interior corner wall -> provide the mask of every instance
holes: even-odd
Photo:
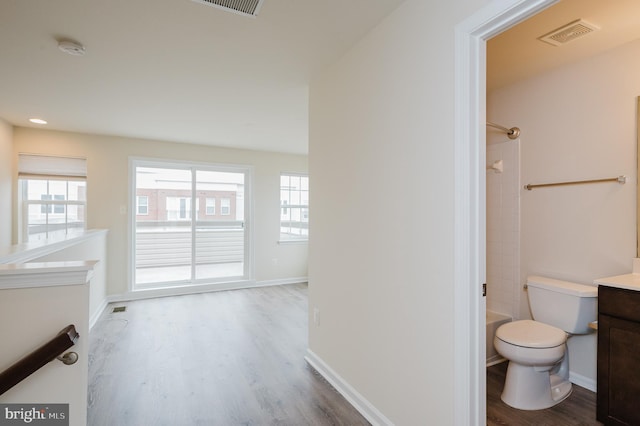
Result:
[[[12,245],[12,214],[13,198],[12,193],[13,171],[13,158],[12,154],[13,136],[13,126],[0,118],[0,247],[6,247]]]
[[[392,423],[400,425],[425,424],[453,424],[454,390],[454,299],[454,247],[454,27],[486,2],[467,0],[434,3],[421,0],[407,0],[347,53],[310,85],[310,120],[311,230],[309,269],[309,309],[319,309],[319,326],[310,317],[309,350]]]
[[[487,117],[490,121],[521,127],[521,184],[597,179],[627,175],[627,184],[606,183],[534,189],[530,192],[521,187],[521,281],[513,283],[519,290],[529,274],[541,275],[583,283],[591,283],[598,278],[631,272],[632,258],[636,257],[636,203],[637,185],[636,156],[636,99],[640,94],[640,80],[636,77],[640,65],[640,41],[635,41],[594,57],[566,66],[494,91],[488,95]],[[587,336],[574,336],[569,341],[571,371],[596,384],[596,334]],[[519,318],[528,318],[527,297],[522,295]]]
[[[107,295],[122,295],[128,292],[128,258],[129,254],[128,215],[121,212],[121,208],[128,209],[129,191],[129,158],[133,157],[220,164],[248,165],[253,167],[253,228],[255,280],[265,282],[307,277],[307,244],[279,244],[280,198],[280,172],[297,172],[304,173],[308,171],[307,156],[222,148],[200,145],[46,130],[17,127],[14,131],[14,145],[13,156],[17,158],[18,153],[33,153],[49,155],[87,157],[87,227],[91,229],[108,229]]]

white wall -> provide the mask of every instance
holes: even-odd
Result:
[[[11,218],[12,204],[12,186],[13,164],[12,150],[13,130],[13,126],[0,118],[0,247],[5,247],[11,245],[12,241],[12,222]]]
[[[310,317],[309,349],[395,425],[453,424],[453,334],[454,148],[454,26],[475,11],[484,1],[431,2],[408,0],[310,86],[310,111],[311,236],[309,252],[309,307],[320,309],[320,325],[316,327]]]
[[[28,285],[38,285],[43,279],[38,276],[24,288],[0,289],[0,334],[4,340],[0,356],[0,371],[4,371],[15,363],[53,338],[67,326],[73,324],[79,335],[78,342],[68,350],[78,353],[78,362],[68,366],[56,360],[51,361],[0,396],[0,403],[30,403],[41,404],[54,403],[69,404],[70,426],[85,426],[87,414],[87,395],[89,348],[89,284],[79,284],[59,286],[28,287]],[[73,280],[72,273],[66,273],[63,278]],[[47,275],[52,281],[55,272]],[[38,273],[33,268],[31,277]],[[30,276],[24,274],[20,278],[25,279]]]
[[[91,231],[95,235],[67,248],[32,260],[31,262],[81,261],[87,261],[98,260],[98,263],[94,267],[90,283],[89,296],[89,326],[92,327],[98,319],[107,304],[107,280],[106,276],[107,268],[107,241],[108,231]]]
[[[307,276],[307,244],[281,245],[277,243],[279,236],[279,176],[281,171],[298,172],[307,172],[307,156],[216,148],[207,146],[65,132],[51,131],[19,127],[14,129],[14,159],[20,153],[33,153],[87,157],[88,175],[87,179],[88,203],[87,224],[88,228],[108,229],[107,293],[112,296],[127,293],[128,235],[127,214],[121,214],[120,207],[128,205],[128,157],[139,157],[217,163],[250,165],[254,167],[254,203],[255,280],[264,281],[303,277]],[[14,219],[14,232],[17,236],[17,225]],[[277,266],[272,262],[274,258],[278,259]]]
[[[636,98],[640,93],[640,82],[637,71],[640,67],[640,40],[600,55],[497,90],[489,94],[487,115],[490,121],[517,126],[522,129],[521,150],[522,184],[555,182],[613,177],[625,174],[628,178],[627,184],[609,183],[535,189],[531,191],[521,190],[521,226],[522,232],[521,281],[513,284],[520,288],[528,274],[536,274],[590,284],[597,278],[631,272],[632,258],[636,257]],[[596,336],[570,338],[571,371],[595,383],[596,369]],[[519,317],[529,317],[526,295],[522,296]]]

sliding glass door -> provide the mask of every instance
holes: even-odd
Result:
[[[134,290],[235,281],[249,278],[248,233],[246,213],[250,210],[248,192],[249,170],[244,168],[220,166],[188,165],[134,160],[132,164],[134,206],[132,215],[133,233]]]
[[[245,230],[244,225],[245,199],[244,194],[245,178],[243,173],[205,170],[196,170],[196,188],[197,200],[201,206],[195,228],[195,279],[212,279],[243,276],[245,247]]]

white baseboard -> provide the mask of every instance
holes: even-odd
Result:
[[[570,381],[575,384],[582,387],[587,389],[593,392],[597,392],[597,380],[572,372],[570,372]]]
[[[277,279],[257,281],[255,287],[269,286],[282,285],[291,284],[308,283],[308,277],[297,277],[291,278]]]
[[[98,309],[93,314],[90,318],[89,326],[89,330],[91,330],[98,320],[108,305],[108,301],[105,297],[101,303]]]
[[[211,284],[192,286],[173,287],[169,288],[142,290],[107,296],[108,303],[115,303],[161,297],[184,295],[220,291],[243,289],[300,283],[304,283],[308,281],[307,277],[297,277],[293,278],[288,278],[257,281],[253,280]]]
[[[358,392],[333,370],[319,357],[312,351],[308,348],[305,360],[336,389],[340,394],[374,426],[383,425],[387,425],[391,426],[394,424],[387,418]]]
[[[493,366],[507,361],[506,359],[498,355],[487,359],[486,366],[487,368]]]

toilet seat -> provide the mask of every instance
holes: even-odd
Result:
[[[501,325],[496,332],[495,337],[506,343],[520,347],[531,348],[552,348],[565,344],[567,337],[566,332],[555,327],[546,324],[531,320],[520,320]]]

